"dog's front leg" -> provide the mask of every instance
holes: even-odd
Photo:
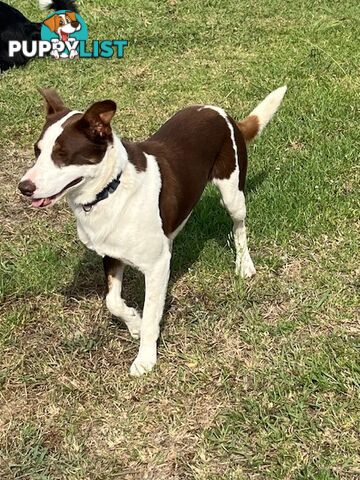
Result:
[[[58,50],[55,49],[51,51],[50,54],[53,57],[58,60],[60,58],[60,54],[59,54]]]
[[[145,273],[145,299],[143,315],[140,330],[140,346],[138,354],[130,369],[131,376],[139,376],[152,370],[156,362],[157,352],[157,341],[160,329],[160,323],[162,316],[164,307],[169,276],[171,255],[169,249],[163,249],[165,250],[161,257],[150,271]]]
[[[127,326],[132,337],[138,339],[140,335],[140,329],[141,317],[134,308],[128,307],[124,300],[121,298],[122,282],[125,264],[119,260],[106,256],[105,256],[103,260],[104,269],[108,285],[108,292],[106,296],[106,305],[110,312],[115,316],[122,318]]]

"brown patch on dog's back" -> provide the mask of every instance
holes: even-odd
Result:
[[[229,132],[226,122],[218,113],[211,109],[193,105],[182,110],[169,119],[150,139],[138,144],[141,149],[148,154],[154,156],[159,166],[162,180],[162,185],[159,202],[160,214],[162,219],[164,233],[169,236],[186,219],[199,199],[207,183],[211,177],[211,171],[225,139]]]
[[[164,234],[169,235],[175,231],[188,216],[200,198],[206,185],[209,180],[228,178],[236,167],[235,153],[233,147],[230,130],[225,119],[215,109],[199,106],[194,106],[183,109],[172,117],[148,140],[137,144],[144,152],[155,157],[160,169],[162,184],[159,201],[160,214],[162,219]],[[244,190],[247,162],[246,145],[242,134],[232,117],[227,117],[233,126],[239,161],[239,189]]]

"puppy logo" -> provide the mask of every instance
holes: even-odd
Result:
[[[86,41],[88,37],[88,32],[86,24],[80,15],[75,12],[64,10],[57,11],[44,20],[41,30],[41,36],[42,40],[51,42],[52,46],[50,53],[55,59],[63,59],[68,58],[72,59],[79,56],[79,49],[80,41]]]
[[[25,40],[21,41],[17,40],[9,40],[8,45],[8,58],[14,58],[20,51],[25,58],[45,58],[49,54],[56,59],[72,59],[76,58],[85,59],[108,59],[115,58],[122,59],[124,56],[124,50],[128,45],[128,41],[123,39],[107,39],[101,40],[95,39],[88,43],[88,29],[86,24],[80,14],[72,10],[58,10],[48,16],[43,22],[41,28],[41,40]],[[55,4],[60,4],[63,6],[75,6],[75,0],[49,0],[40,0],[40,3],[46,6]]]

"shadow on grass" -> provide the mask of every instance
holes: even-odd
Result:
[[[168,308],[171,303],[171,292],[173,284],[196,263],[206,243],[210,240],[215,240],[222,249],[226,246],[228,235],[232,228],[232,221],[220,202],[219,194],[214,187],[208,187],[201,200],[194,210],[187,224],[174,243],[171,273],[166,304]],[[104,295],[106,290],[102,264],[102,259],[95,253],[86,249],[75,270],[73,280],[62,293],[69,298],[78,299],[90,298],[94,295]],[[124,276],[124,282],[122,295],[129,305],[133,306],[141,311],[144,299],[144,279],[142,274],[134,269],[126,268]],[[265,180],[266,172],[261,172],[248,180],[247,194],[253,191]]]

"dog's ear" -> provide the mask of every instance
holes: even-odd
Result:
[[[67,12],[66,15],[69,19],[70,18],[71,21],[76,21],[76,13],[74,12]]]
[[[52,88],[48,88],[50,89],[38,89],[40,94],[42,95],[45,100],[45,108],[47,116],[65,110],[66,108],[62,100],[56,90]]]
[[[54,15],[44,21],[43,24],[49,28],[52,32],[55,32],[57,23],[56,19],[56,15]]]
[[[112,136],[112,132],[110,124],[111,121],[116,112],[117,107],[115,102],[111,100],[106,100],[97,102],[90,106],[79,121],[78,123],[80,128],[87,131],[88,135],[93,138],[107,139]]]

